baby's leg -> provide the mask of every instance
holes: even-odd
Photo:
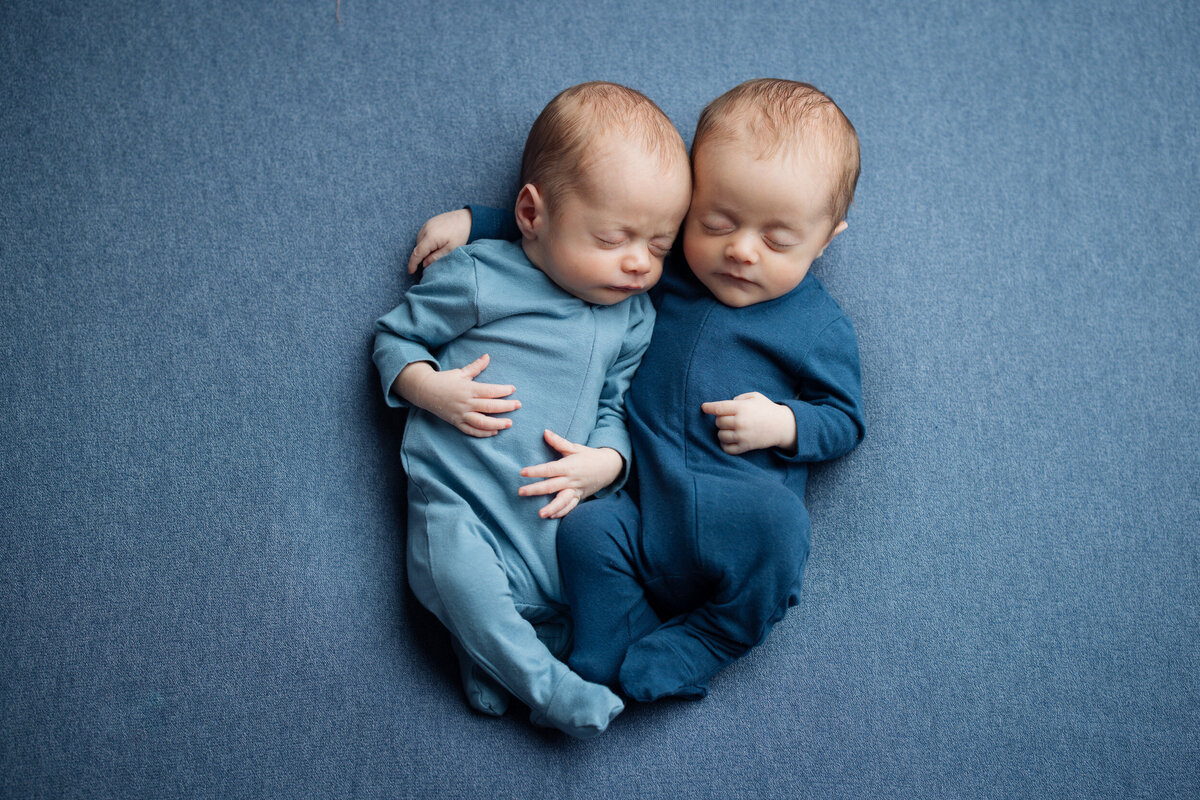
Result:
[[[455,637],[451,636],[452,647],[459,661],[460,677],[469,704],[479,712],[492,716],[503,716],[509,707],[512,696],[507,690],[488,674],[469,656]],[[569,621],[557,618],[551,621],[542,622],[531,620],[537,636],[556,658],[563,659],[570,651]]]
[[[716,489],[703,493],[699,501],[701,517],[698,544],[708,577],[716,586],[708,601],[688,614],[679,616],[631,646],[620,670],[621,686],[630,697],[643,702],[669,696],[703,698],[711,676],[762,641],[768,631],[798,599],[802,574],[809,550],[809,521],[802,502],[793,494],[774,484],[757,503],[734,502],[736,498]],[[745,498],[746,486],[735,488],[735,495]]]
[[[512,695],[501,685],[481,668],[467,653],[456,637],[451,636],[452,647],[459,661],[460,677],[469,705],[476,710],[491,716],[502,716],[508,709]]]
[[[581,739],[599,734],[624,707],[620,700],[605,687],[584,681],[554,657],[537,636],[532,625],[518,613],[507,576],[486,529],[463,505],[440,513],[428,507],[411,517],[409,533],[409,579],[415,595],[446,625],[472,663],[531,708],[533,722],[557,728]]]
[[[635,543],[640,521],[638,510],[628,495],[623,492],[610,497],[581,504],[561,521],[558,533],[558,553],[565,594],[574,620],[574,647],[569,663],[583,678],[616,687],[618,683],[618,671],[630,644],[657,628],[661,621],[648,603],[635,569]]]

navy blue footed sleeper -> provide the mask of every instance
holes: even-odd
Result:
[[[691,273],[682,258],[674,258],[654,294],[658,312],[653,337],[626,398],[635,469],[625,491],[582,504],[565,517],[558,530],[558,550],[565,591],[574,618],[575,644],[569,663],[583,678],[623,689],[632,698],[645,701],[667,696],[704,696],[710,676],[760,642],[798,597],[809,548],[810,522],[804,499],[809,464],[842,456],[856,446],[864,434],[858,345],[851,322],[812,272],[789,294],[744,308],[723,306]],[[771,449],[730,456],[721,450],[712,417],[701,412],[701,403],[728,399],[753,390],[791,408],[797,421],[796,453]],[[473,208],[474,232],[493,235],[512,231],[486,210]]]

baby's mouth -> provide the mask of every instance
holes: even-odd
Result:
[[[733,282],[746,285],[753,284],[753,281],[745,277],[727,272],[717,273],[722,277]]]

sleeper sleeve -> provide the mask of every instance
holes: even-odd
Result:
[[[471,242],[481,239],[500,239],[512,241],[521,238],[521,233],[515,222],[513,211],[469,204],[466,208],[470,211],[472,222],[469,238]]]
[[[395,379],[407,365],[419,361],[429,361],[438,369],[442,368],[434,354],[443,346],[476,325],[478,317],[478,295],[475,261],[464,248],[457,248],[444,258],[447,268],[423,271],[420,282],[410,287],[400,305],[376,321],[373,359],[379,373],[386,402],[393,407],[406,407],[407,403],[389,391]]]
[[[621,474],[609,485],[595,495],[601,497],[613,493],[623,486],[628,477],[632,459],[632,448],[626,425],[625,397],[632,379],[649,345],[655,318],[655,308],[646,295],[640,295],[625,301],[630,304],[630,321],[621,351],[606,376],[601,393],[596,424],[586,444],[590,447],[610,447],[620,453],[624,461]]]
[[[799,365],[797,398],[782,400],[795,414],[797,433],[797,452],[784,457],[789,461],[816,462],[837,458],[851,451],[864,438],[865,426],[862,405],[861,373],[857,341],[849,319],[842,315],[831,322],[817,337]]]

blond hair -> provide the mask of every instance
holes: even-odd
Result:
[[[703,143],[749,140],[761,148],[759,158],[769,158],[779,151],[812,155],[828,168],[835,182],[829,207],[835,222],[843,221],[852,203],[860,169],[859,141],[854,127],[834,101],[811,84],[781,79],[756,79],[740,84],[709,103],[700,115],[692,146],[693,157]]]
[[[579,84],[562,91],[547,104],[534,123],[527,137],[521,164],[520,185],[536,184],[549,203],[566,192],[583,190],[590,159],[596,155],[594,144],[601,136],[613,132],[633,138],[666,166],[679,158],[681,164],[687,164],[687,150],[676,128],[656,104],[640,92],[615,83],[595,81]]]

